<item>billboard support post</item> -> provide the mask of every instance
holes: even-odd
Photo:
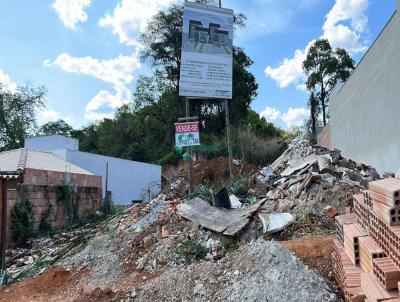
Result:
[[[192,153],[190,145],[189,147],[188,145],[187,150],[189,157],[187,162],[188,170],[188,174],[189,190],[189,194],[191,194],[193,189],[193,168]],[[190,100],[187,98],[185,98],[186,119],[190,117]]]
[[[233,174],[233,165],[231,137],[230,121],[229,116],[229,103],[227,99],[224,100],[225,106],[225,116],[227,132],[227,141],[228,153],[229,167],[230,175],[230,179],[232,182]],[[222,8],[222,0],[219,0],[219,7]]]

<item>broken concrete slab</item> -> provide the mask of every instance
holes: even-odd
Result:
[[[264,199],[251,206],[244,208],[227,210],[223,208],[217,208],[213,207],[207,202],[200,198],[195,198],[177,206],[177,213],[181,216],[210,230],[229,236],[233,236],[249,223],[249,217],[267,200]]]
[[[294,217],[289,213],[281,213],[263,214],[261,211],[258,215],[263,224],[263,232],[266,233],[275,233],[281,231],[287,226],[294,222]]]

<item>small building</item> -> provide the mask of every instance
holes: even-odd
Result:
[[[30,149],[48,151],[64,161],[71,163],[88,171],[96,175],[102,176],[103,197],[104,197],[106,188],[111,191],[114,204],[119,205],[128,205],[137,200],[147,201],[158,194],[161,189],[161,166],[117,158],[79,151],[79,141],[76,139],[59,135],[52,135],[48,136],[38,136],[25,139],[25,147]]]
[[[400,0],[397,0],[398,8],[370,48],[365,54],[348,80],[344,83],[337,85],[330,96],[330,122],[321,134],[318,141],[320,144],[341,150],[344,156],[363,163],[374,166],[381,173],[389,171],[400,175],[400,138],[397,134],[400,126],[400,94],[399,90],[400,76]]]
[[[13,243],[12,238],[12,214],[15,204],[20,201],[28,201],[34,206],[34,230],[38,230],[39,226],[44,219],[51,229],[55,230],[84,218],[100,209],[102,202],[102,185],[101,176],[97,176],[77,166],[62,160],[49,152],[38,151],[23,148],[0,153],[0,176],[1,180],[0,209],[1,213],[0,224],[7,234],[7,246]]]

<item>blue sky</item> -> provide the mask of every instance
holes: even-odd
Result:
[[[175,0],[37,0],[33,1],[19,0],[0,0],[0,82],[10,88],[27,83],[37,86],[44,85],[48,90],[45,110],[39,113],[39,122],[64,119],[75,127],[79,127],[112,114],[117,107],[133,100],[131,95],[138,75],[149,72],[149,67],[139,61],[138,54],[138,38],[147,21],[157,9],[163,9]],[[253,109],[283,128],[301,124],[307,114],[306,106],[308,94],[303,91],[303,80],[301,72],[301,64],[310,42],[321,37],[328,38],[333,46],[347,48],[357,63],[396,9],[396,0],[223,0],[223,6],[245,14],[247,18],[247,27],[236,32],[234,44],[244,48],[254,62],[251,69],[259,84],[259,95],[252,105]]]

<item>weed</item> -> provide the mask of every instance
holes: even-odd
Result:
[[[117,236],[118,232],[116,227],[113,225],[108,225],[106,229],[108,235],[113,238]]]
[[[213,187],[210,185],[201,184],[197,186],[193,189],[192,197],[198,197],[210,203],[211,205],[213,202]]]
[[[195,241],[191,240],[185,240],[177,249],[177,254],[189,261],[197,260],[205,258],[208,252],[207,248],[203,246],[199,243]]]
[[[11,214],[12,222],[12,226],[13,238],[17,245],[19,246],[26,247],[28,239],[34,235],[33,224],[34,226],[34,207],[32,203],[28,200],[27,195],[23,186],[21,186],[19,190],[19,201],[15,205],[12,211],[12,216]]]

